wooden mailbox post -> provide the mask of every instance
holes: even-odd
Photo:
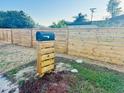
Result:
[[[54,33],[48,32],[37,32],[36,35],[36,40],[38,41],[37,50],[37,74],[40,76],[42,76],[46,73],[48,73],[54,70],[55,66],[55,61],[54,63],[55,58],[54,60],[55,56],[55,52],[54,43],[55,37]]]

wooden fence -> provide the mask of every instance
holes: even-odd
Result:
[[[35,35],[37,31],[41,31],[54,32],[56,36],[55,47],[56,45],[56,51],[62,53],[67,53],[67,42],[68,44],[67,40],[68,38],[67,34],[68,36],[67,32],[68,33],[66,29],[0,29],[0,40],[8,42],[11,42],[13,44],[20,45],[28,47],[36,47],[36,38],[35,36],[37,35]]]
[[[14,44],[30,47],[36,47],[36,43],[35,36],[36,31],[47,31],[54,32],[56,36],[55,46],[56,52],[63,53],[75,56],[84,57],[92,59],[101,61],[106,62],[117,64],[124,64],[124,28],[96,28],[90,29],[92,28],[82,29],[52,29],[48,28],[50,29],[0,29],[0,40],[10,42]]]

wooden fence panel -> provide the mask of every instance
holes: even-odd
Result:
[[[68,28],[60,29],[45,28],[41,29],[0,29],[0,40],[1,40],[9,42],[13,42],[13,44],[15,44],[30,47],[36,47],[36,33],[37,31],[41,31],[54,32],[56,36],[55,41],[55,48],[56,52],[61,53],[63,53],[76,56],[84,57],[96,60],[112,63],[117,64],[124,64],[124,28],[93,28],[79,29],[66,29]]]
[[[0,40],[2,40],[7,42],[11,42],[11,29],[0,29]]]
[[[31,47],[31,30],[29,29],[14,29],[12,30],[13,38],[13,44],[21,45],[24,46]]]
[[[68,50],[69,48],[68,53],[69,55],[73,55],[77,56],[84,57],[96,60],[112,63],[117,64],[124,64],[124,51],[123,53],[124,49],[124,31],[121,27],[120,29],[116,28],[106,29],[107,28],[102,29],[104,28],[100,29],[92,29],[91,31],[86,29],[85,29],[81,31],[80,30],[76,31],[75,30],[69,31],[69,39]]]

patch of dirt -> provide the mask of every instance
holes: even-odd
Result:
[[[69,83],[69,81],[70,83],[72,79],[73,81],[74,75],[69,72],[65,71],[61,71],[63,72],[60,72],[48,74],[41,78],[35,79],[33,78],[24,82],[19,87],[19,93],[68,93],[69,87],[70,89]]]
[[[15,83],[19,83],[21,81],[29,80],[30,79],[37,76],[36,67],[36,65],[34,63],[33,61],[33,63],[26,66],[22,66],[9,71],[10,72],[4,73],[5,78],[6,77],[10,80]],[[56,73],[64,71],[72,72],[71,71],[75,69],[73,68],[72,67],[70,64],[64,63],[60,62],[62,63],[58,63],[56,62],[55,66],[56,66],[55,70],[52,72]]]
[[[71,71],[73,69],[71,65],[67,63],[60,62],[58,63],[57,61],[56,66],[55,72],[66,71]]]
[[[73,60],[77,61],[78,60],[82,60],[83,62],[81,63],[85,63],[92,66],[95,65],[99,66],[100,67],[106,68],[110,70],[113,70],[119,72],[124,73],[124,65],[120,65],[112,64],[105,62],[94,60],[86,58],[81,58],[77,57],[64,54],[57,54],[57,57],[66,58],[64,59],[69,59],[70,61],[69,62],[73,61]],[[56,59],[59,60],[61,59]]]
[[[56,66],[54,72],[68,71],[74,73],[78,73],[78,70],[72,67],[70,63],[69,62],[68,64],[69,58],[67,62],[59,62],[56,60],[55,64]],[[65,60],[63,59],[65,58],[61,59],[61,61]],[[59,59],[57,56],[56,59]]]
[[[24,80],[28,80],[30,78],[35,76],[36,75],[36,71],[35,68],[37,67],[31,66],[28,67],[23,69],[19,71],[17,71],[19,72],[15,74],[15,78],[17,82]]]
[[[31,62],[31,61],[36,59],[36,53],[35,55],[36,51],[36,50],[32,48],[28,48],[20,46],[13,45],[6,43],[8,44],[4,43],[0,43],[0,73],[3,73],[19,66],[27,63]]]

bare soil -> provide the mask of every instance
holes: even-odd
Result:
[[[69,84],[74,77],[71,73],[62,71],[63,72],[59,72],[45,75],[41,80],[41,78],[37,79],[39,78],[35,79],[33,78],[24,82],[22,83],[24,84],[20,85],[19,90],[20,93],[68,93],[70,86],[69,88]]]
[[[0,73],[3,73],[17,67],[21,65],[23,65],[32,61],[36,59],[35,49],[31,48],[21,47],[23,46],[17,46],[6,43],[0,43]]]

